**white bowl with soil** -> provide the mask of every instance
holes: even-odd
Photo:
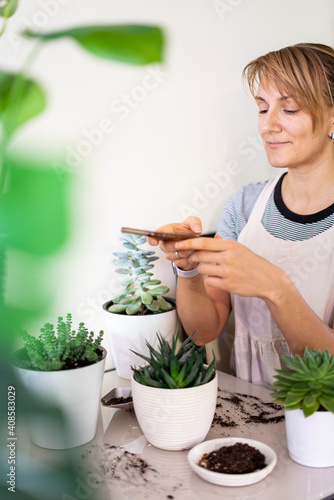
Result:
[[[274,469],[277,461],[276,453],[267,445],[261,442],[245,438],[232,437],[215,439],[203,442],[192,448],[188,454],[188,460],[190,465],[196,474],[206,481],[219,485],[226,486],[243,486],[253,484],[262,480]],[[256,469],[251,472],[247,472],[252,469]],[[225,470],[228,472],[218,472]]]

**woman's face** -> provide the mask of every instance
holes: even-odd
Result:
[[[294,99],[287,95],[282,95],[277,88],[268,83],[265,79],[261,79],[256,99],[259,109],[258,129],[264,144],[268,160],[273,167],[290,168],[302,167],[306,169],[315,167],[329,161],[333,162],[333,142],[329,136],[334,131],[333,124],[333,110],[328,109],[322,124],[320,124],[314,133],[311,115],[302,111]]]

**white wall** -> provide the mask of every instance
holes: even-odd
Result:
[[[72,312],[75,320],[84,320],[90,329],[104,328],[100,305],[119,289],[119,282],[110,263],[112,252],[120,249],[119,230],[122,225],[152,229],[166,222],[181,221],[189,212],[202,218],[205,232],[214,232],[222,210],[230,195],[243,184],[273,176],[275,171],[268,165],[258,137],[256,128],[257,114],[252,99],[242,88],[240,76],[245,63],[261,54],[296,42],[311,41],[334,45],[333,21],[334,5],[332,0],[281,0],[277,2],[258,0],[98,0],[91,2],[80,0],[30,0],[20,3],[19,10],[10,21],[1,43],[0,67],[19,69],[32,47],[32,42],[20,40],[15,34],[26,26],[46,31],[87,24],[137,23],[156,24],[165,28],[167,43],[165,63],[160,66],[134,67],[97,59],[87,54],[71,40],[52,43],[43,49],[33,64],[31,74],[40,80],[47,90],[49,99],[47,111],[23,128],[14,141],[12,148],[28,147],[54,153],[58,159],[68,157],[72,162],[72,171],[76,179],[72,194],[73,218],[72,240],[67,251],[60,254],[55,265],[47,270],[47,275],[54,280],[56,286],[54,315]],[[157,273],[174,293],[174,279],[168,262],[160,260],[157,266]],[[97,136],[93,132],[106,117],[113,122],[114,131]],[[87,135],[99,143],[87,147]]]

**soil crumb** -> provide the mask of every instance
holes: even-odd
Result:
[[[110,405],[122,404],[132,402],[132,396],[129,396],[125,398],[123,397],[118,397],[110,398],[107,402],[106,400],[105,404]]]

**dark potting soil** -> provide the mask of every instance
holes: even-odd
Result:
[[[97,360],[92,362],[87,360],[81,360],[75,361],[71,359],[67,359],[65,363],[65,364],[61,370],[65,370],[79,368],[91,365],[96,363],[101,359],[103,355],[103,351],[101,351],[98,347],[95,352],[96,352],[98,356]]]
[[[132,396],[129,396],[125,398],[123,397],[117,397],[111,398],[107,401],[104,403],[108,405],[113,405],[127,403],[132,402]]]
[[[147,482],[146,474],[148,471],[155,472],[157,471],[143,459],[139,456],[113,445],[104,444],[103,449],[93,444],[82,456],[83,460],[92,453],[93,455],[93,463],[96,465],[100,458],[103,457],[100,463],[100,470],[101,480],[106,476],[113,479],[126,479],[129,473],[135,478],[135,471],[142,478],[144,482]],[[94,456],[94,451],[101,453],[101,457]]]
[[[95,483],[97,487],[107,486],[109,491],[112,492],[112,498],[126,498],[128,499],[137,498],[137,494],[144,497],[148,500],[181,498],[182,494],[186,487],[183,483],[183,478],[181,478],[168,468],[162,467],[159,461],[153,465],[151,459],[146,460],[145,457],[140,456],[115,445],[111,445],[106,443],[102,446],[90,442],[85,446],[81,456],[82,460],[79,468],[81,473],[86,477],[89,484]]]
[[[234,428],[246,424],[271,424],[278,423],[284,420],[284,411],[283,406],[272,402],[266,402],[256,396],[240,393],[231,393],[218,388],[218,392],[216,410],[212,425],[227,428]]]
[[[235,443],[234,445],[221,447],[221,448],[210,453],[204,454],[199,462],[200,466],[209,470],[216,472],[230,474],[239,474],[250,473],[262,469],[266,466],[265,457],[259,450],[245,443]]]

